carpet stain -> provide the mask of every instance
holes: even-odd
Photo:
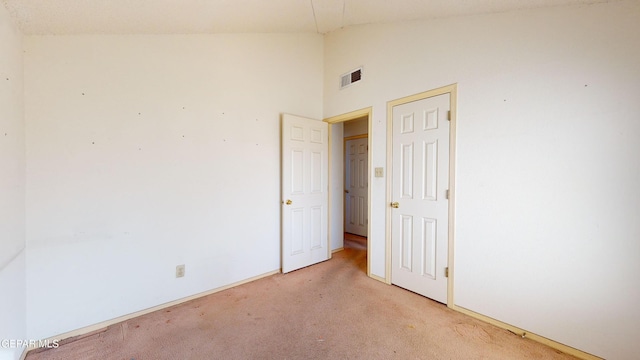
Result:
[[[64,345],[56,349],[36,349],[28,353],[27,360],[76,359],[90,360],[171,359],[426,359],[523,360],[527,359],[578,360],[529,340],[524,341],[488,324],[484,325],[431,300],[366,277],[366,251],[347,250],[335,253],[331,260],[292,273],[275,275],[129,320],[125,324],[108,327],[82,336],[63,340]],[[353,261],[357,261],[359,268],[354,268]]]
[[[456,324],[454,328],[455,332],[459,335],[466,338],[476,339],[486,343],[491,343],[491,337],[489,333],[476,325],[470,324]]]

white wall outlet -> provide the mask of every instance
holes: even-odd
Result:
[[[384,175],[384,171],[382,167],[376,167],[375,170],[375,177],[383,177]]]
[[[176,268],[176,278],[184,277],[185,275],[185,265],[183,264],[181,265],[177,265]]]

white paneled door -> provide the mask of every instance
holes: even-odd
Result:
[[[345,203],[345,232],[367,237],[368,209],[368,139],[366,138],[350,139],[345,142]]]
[[[392,260],[391,283],[443,303],[447,303],[447,282],[445,271],[448,261],[448,202],[447,195],[449,180],[449,141],[450,125],[448,119],[450,107],[450,94],[444,94],[399,105],[393,107],[392,139],[393,153],[391,214],[392,218]]]
[[[284,114],[282,120],[282,271],[285,273],[329,259],[328,238],[328,223],[328,125],[324,122],[292,115]]]

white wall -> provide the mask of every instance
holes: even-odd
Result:
[[[27,242],[28,336],[35,338],[48,337],[280,269],[280,113],[285,112],[322,119],[323,38],[319,35],[270,34],[258,35],[240,34],[203,36],[30,36],[25,39],[25,88],[27,148]],[[174,277],[176,264],[186,264],[186,276],[178,280]]]
[[[0,69],[0,342],[4,339],[24,339],[26,331],[25,251],[25,149],[23,95],[22,35],[13,25],[5,8],[0,5]],[[0,359],[18,359],[23,348],[8,348],[0,344]]]
[[[637,158],[640,153],[640,20],[640,4],[636,0],[595,5],[527,11],[407,23],[356,27],[329,34],[325,41],[325,118],[373,105],[371,168],[386,166],[386,101],[450,84],[458,83],[457,187],[455,257],[455,304],[607,359],[632,359],[640,352],[637,336],[640,331],[640,260],[640,163]],[[385,178],[372,178],[371,262],[373,275],[385,276]],[[361,82],[341,91],[334,86],[340,74],[362,65],[366,70]]]

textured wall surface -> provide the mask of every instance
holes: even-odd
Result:
[[[320,119],[322,115],[322,37],[318,35],[244,35],[27,37],[25,47],[25,97],[27,113],[27,156],[28,332],[34,337],[55,335],[280,269],[280,114],[284,112]],[[186,277],[175,279],[175,266],[186,264]],[[41,281],[50,277],[64,281]]]
[[[592,4],[608,0],[459,0],[438,1],[398,0],[392,2],[361,0],[314,0],[310,1],[290,0],[267,1],[257,0],[230,1],[226,0],[183,0],[179,1],[165,0],[29,0],[3,0],[5,4],[25,34],[67,34],[166,34],[241,33],[257,32],[262,33],[287,32],[326,33],[352,25],[420,19],[430,19],[493,12],[501,12],[542,7],[576,4]]]
[[[457,175],[455,253],[455,304],[608,359],[630,359],[640,352],[635,336],[640,330],[640,288],[640,240],[640,164],[636,158],[640,151],[640,70],[640,2],[627,1],[579,7],[548,9],[400,24],[362,26],[328,34],[325,43],[325,118],[373,105],[371,168],[386,166],[387,101],[457,82],[458,88]],[[385,276],[386,180],[372,177],[371,255],[373,275]],[[363,65],[363,80],[341,91],[335,85],[341,74]]]

